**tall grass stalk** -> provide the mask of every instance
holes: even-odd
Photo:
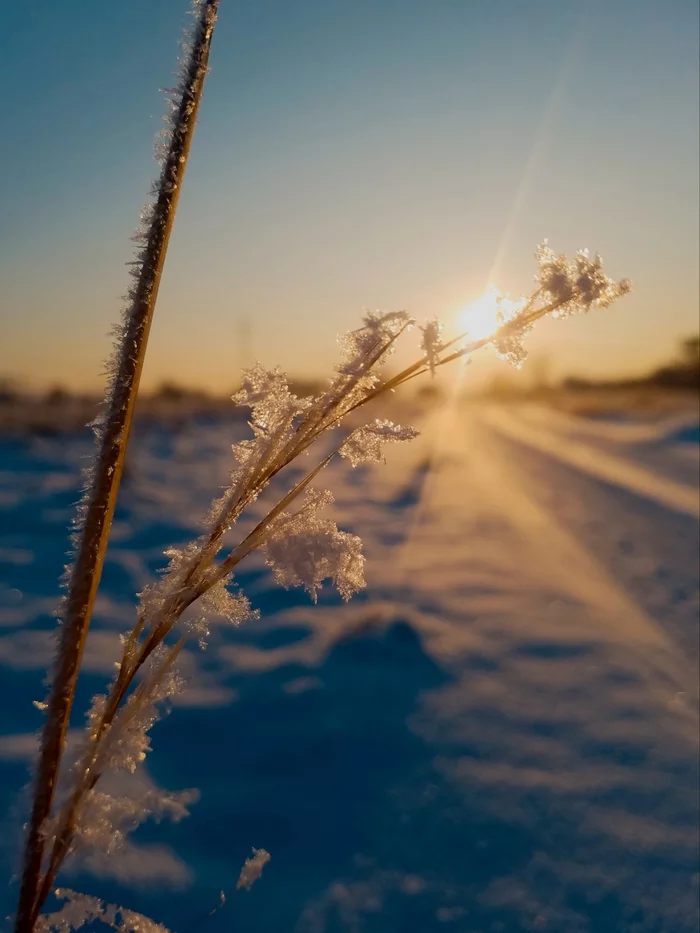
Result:
[[[196,0],[194,7],[195,20],[179,84],[169,100],[173,110],[163,151],[162,169],[137,237],[141,245],[132,271],[133,279],[123,320],[116,334],[114,355],[110,365],[110,387],[101,424],[97,425],[98,451],[94,467],[86,480],[84,496],[76,525],[75,560],[68,573],[59,639],[59,648],[48,700],[27,836],[15,930],[19,933],[31,933],[48,888],[42,875],[45,855],[45,825],[51,813],[83,651],[100,578],[124,462],[149,333],[207,71],[219,0]]]

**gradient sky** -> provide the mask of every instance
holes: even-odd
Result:
[[[541,326],[528,345],[558,373],[621,374],[642,369],[672,354],[679,338],[698,329],[698,2],[689,0],[222,0],[208,82],[162,286],[144,376],[146,387],[167,379],[219,390],[231,386],[249,354],[297,373],[324,371],[334,360],[336,335],[356,325],[362,307],[407,308],[419,317],[436,313],[448,323],[491,282],[515,295],[531,283],[534,247],[545,236],[558,251],[586,246],[603,254],[610,274],[634,279],[635,294],[608,311]],[[169,84],[175,65],[186,0],[37,0],[3,5],[0,50],[4,127],[0,135],[0,372],[31,384],[96,388],[126,286],[131,234],[155,167],[151,148],[164,106],[158,89]]]

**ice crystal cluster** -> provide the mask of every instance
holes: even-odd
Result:
[[[306,502],[296,513],[281,516],[268,535],[264,549],[267,563],[273,570],[276,581],[286,588],[297,586],[304,587],[315,602],[324,580],[330,579],[345,600],[364,587],[362,543],[359,537],[339,531],[335,522],[317,513],[333,502],[330,491],[309,489],[306,493]]]
[[[436,317],[424,324],[421,329],[422,333],[421,348],[425,354],[426,363],[432,375],[434,376],[439,362],[439,354],[443,347],[441,336],[443,327]]]
[[[108,691],[95,697],[89,711],[84,739],[74,762],[62,777],[56,810],[45,828],[49,857],[46,877],[51,881],[69,854],[98,847],[107,852],[118,851],[128,833],[148,817],[181,819],[197,796],[192,790],[170,795],[156,790],[147,782],[137,780],[131,793],[109,793],[107,778],[117,772],[136,775],[150,748],[149,732],[164,704],[184,687],[177,670],[178,653],[189,638],[205,644],[210,614],[223,616],[236,626],[256,616],[246,596],[236,588],[237,566],[253,552],[260,551],[279,585],[304,588],[315,601],[326,580],[347,600],[364,586],[364,560],[360,537],[339,529],[327,512],[333,504],[333,494],[312,484],[323,468],[337,456],[354,466],[381,462],[385,446],[411,441],[418,431],[381,418],[358,424],[357,413],[365,404],[411,380],[489,344],[517,366],[524,358],[522,338],[545,315],[561,316],[597,305],[606,306],[629,290],[629,283],[615,283],[603,272],[600,258],[580,251],[573,260],[554,254],[545,242],[537,252],[536,290],[531,296],[513,302],[499,296],[492,335],[470,343],[467,335],[444,341],[441,323],[431,319],[421,329],[420,355],[414,363],[388,378],[381,369],[414,320],[405,312],[366,312],[361,326],[341,339],[342,358],[324,390],[314,397],[300,400],[290,389],[284,373],[257,364],[245,372],[233,402],[250,410],[250,436],[232,446],[232,464],[227,486],[203,518],[201,535],[188,545],[166,551],[169,562],[160,578],[140,593],[136,625],[122,639],[123,653]],[[107,907],[100,901],[62,889],[63,908],[43,918],[41,930],[61,933],[96,918],[118,930],[163,933],[163,927],[128,911]],[[275,502],[274,498],[257,525],[245,535],[236,536],[237,521],[251,504],[267,493],[272,480],[328,434],[337,435],[330,450]],[[237,888],[247,888],[258,877],[270,854],[259,848],[242,868]],[[353,429],[343,424],[352,412]],[[193,605],[196,617],[182,615]]]
[[[536,321],[547,315],[558,318],[589,311],[591,307],[607,307],[631,290],[631,283],[626,278],[617,283],[603,271],[601,256],[596,253],[592,259],[587,250],[579,250],[572,260],[564,254],[556,254],[545,240],[536,251],[537,269],[535,280],[538,287],[532,296],[513,300],[498,294],[495,323],[497,331],[492,341],[497,354],[519,369],[528,355],[522,341]]]
[[[108,904],[96,897],[84,894],[65,888],[57,888],[54,893],[56,897],[65,903],[57,910],[50,914],[40,915],[36,927],[36,933],[67,933],[97,922],[120,933],[171,933],[167,928],[143,915],[123,907]],[[270,861],[271,855],[263,848],[253,848],[253,855],[244,861],[234,890],[249,890],[259,879],[265,866]],[[209,913],[212,914],[226,903],[226,895],[222,892],[219,904]]]
[[[601,256],[596,253],[592,259],[587,250],[579,250],[571,261],[565,254],[556,254],[545,240],[536,251],[538,267],[536,279],[548,301],[556,305],[552,312],[556,318],[569,314],[588,311],[593,306],[606,307],[630,291],[632,285],[627,278],[615,283],[603,270]]]
[[[381,462],[383,458],[383,444],[411,440],[418,436],[418,432],[412,427],[403,427],[388,420],[378,419],[373,422],[363,426],[352,432],[339,450],[340,455],[348,460],[353,467],[365,463]]]
[[[40,916],[36,927],[37,933],[67,933],[97,921],[121,933],[171,933],[166,927],[142,915],[124,908],[107,904],[98,898],[80,893],[70,889],[58,888],[54,894],[65,903],[57,912]]]
[[[270,854],[264,849],[255,849],[254,847],[252,856],[246,860],[242,868],[237,882],[236,889],[239,890],[243,888],[249,890],[252,886],[260,877],[264,867],[271,858]]]
[[[96,897],[77,892],[67,888],[57,888],[53,894],[64,903],[57,911],[39,916],[35,933],[67,933],[97,922],[120,933],[171,933],[167,928],[143,915],[119,906],[108,904]],[[263,848],[253,848],[251,857],[247,858],[242,867],[235,887],[235,891],[248,890],[260,879],[264,868],[271,858],[270,854]],[[226,894],[221,892],[220,901],[210,913],[214,913],[226,903]]]

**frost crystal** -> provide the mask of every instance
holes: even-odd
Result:
[[[65,901],[61,909],[53,913],[39,916],[36,925],[37,933],[69,933],[101,917],[103,912],[104,904],[100,899],[66,889],[56,889],[55,893],[58,898]]]
[[[195,637],[201,650],[205,650],[208,644],[208,640],[211,633],[207,617],[203,616],[197,616],[185,622],[185,626],[188,632]]]
[[[555,254],[546,241],[538,247],[536,255],[538,267],[536,278],[539,288],[535,296],[515,302],[501,296],[496,299],[496,316],[500,332],[492,341],[497,354],[519,368],[528,356],[522,340],[538,318],[549,314],[555,318],[588,311],[592,305],[606,307],[618,298],[628,293],[632,287],[627,279],[617,283],[604,273],[601,258],[597,253],[592,259],[586,250],[580,250],[572,261],[564,254]]]
[[[241,592],[230,592],[227,586],[231,584],[232,574],[214,583],[201,597],[199,603],[201,608],[205,613],[221,616],[232,624],[237,626],[248,620],[259,618],[259,612],[252,609],[248,600]],[[187,628],[198,637],[200,648],[204,649],[210,632],[206,614],[188,621]]]
[[[256,881],[260,878],[263,868],[271,858],[270,854],[264,849],[259,849],[253,848],[253,856],[246,860],[241,870],[236,887],[236,890],[244,889],[249,890]]]
[[[240,592],[231,592],[226,588],[231,581],[230,576],[212,585],[200,599],[201,608],[206,612],[224,617],[232,624],[237,626],[250,618],[257,618],[259,613],[253,611],[247,598]]]
[[[616,299],[628,293],[631,289],[630,281],[625,279],[617,283],[604,273],[602,267],[602,259],[598,253],[591,259],[587,250],[579,250],[574,259],[570,261],[565,254],[555,254],[545,240],[538,248],[536,255],[538,266],[536,278],[546,300],[558,305],[554,312],[555,318],[587,310],[593,305],[607,307]]]
[[[65,902],[61,909],[53,913],[39,916],[35,928],[37,933],[68,933],[94,921],[98,921],[122,933],[171,933],[166,927],[151,920],[145,916],[118,906],[105,904],[102,900],[67,889],[58,888],[54,892],[57,897]]]
[[[378,420],[353,430],[339,450],[340,455],[349,460],[353,467],[363,463],[379,462],[383,459],[382,448],[382,443],[409,441],[419,436],[419,432],[411,427],[398,425],[386,420]]]
[[[421,348],[425,353],[426,357],[426,361],[431,373],[434,377],[439,360],[439,353],[443,346],[441,339],[442,326],[438,320],[434,318],[421,327],[422,333]]]
[[[289,390],[286,375],[278,368],[267,370],[259,364],[245,371],[241,388],[233,397],[233,401],[239,405],[252,408],[254,426],[262,431],[270,433],[281,425],[289,422],[290,417],[299,413],[307,407],[307,401],[299,399]]]
[[[523,323],[520,327],[494,340],[493,344],[496,354],[519,370],[527,357],[527,351],[523,344],[524,337],[532,327],[532,324]],[[509,324],[513,326],[524,313],[528,305],[527,299],[512,300],[506,296],[497,294],[496,301],[496,318],[499,328]]]
[[[527,351],[523,344],[523,338],[528,328],[523,328],[519,332],[499,338],[492,343],[498,356],[507,361],[517,369],[521,367],[527,358]]]
[[[334,500],[328,491],[309,490],[305,504],[297,513],[281,515],[273,525],[264,546],[268,565],[272,567],[277,582],[284,587],[303,586],[315,601],[325,579],[331,579],[345,601],[364,586],[362,543],[359,537],[340,531],[332,520],[319,517],[318,511]]]
[[[172,667],[169,649],[160,644],[154,651],[145,666],[143,679],[120,708],[109,725],[103,724],[108,705],[107,695],[99,694],[94,697],[87,716],[86,738],[78,755],[76,766],[68,773],[61,793],[64,803],[49,822],[44,833],[48,845],[53,845],[75,793],[80,792],[75,807],[71,852],[81,849],[96,850],[108,855],[122,847],[126,834],[150,816],[157,820],[168,818],[176,821],[187,815],[187,806],[197,798],[196,792],[190,790],[172,794],[160,791],[130,778],[119,786],[119,794],[108,793],[95,781],[113,772],[124,771],[134,774],[150,749],[149,730],[160,715],[158,704],[181,691],[185,684]]]
[[[229,528],[245,505],[255,500],[267,483],[267,472],[283,457],[293,439],[300,418],[310,406],[310,400],[300,399],[290,391],[285,374],[280,369],[268,370],[258,364],[244,372],[242,386],[232,398],[236,404],[251,408],[252,414],[250,425],[254,437],[232,444],[232,451],[238,467],[231,472],[229,489],[214,502],[205,520],[205,527],[217,534]]]
[[[156,705],[182,692],[186,683],[174,669],[162,667],[169,650],[162,644],[151,655],[143,681],[129,697],[125,705],[119,710],[101,744],[99,759],[100,770],[125,770],[133,773],[140,762],[144,760],[151,747],[148,732],[161,715]],[[106,701],[105,695],[97,695],[88,714],[88,729],[91,741],[102,714]]]
[[[336,374],[330,381],[327,389],[312,401],[305,416],[305,423],[311,426],[315,435],[331,424],[335,424],[343,415],[362,402],[379,381],[378,371],[394,349],[395,341],[401,333],[412,325],[413,320],[405,311],[384,313],[376,312],[366,312],[363,318],[363,326],[346,334],[339,339],[342,355],[341,361],[336,368]]]
[[[153,583],[149,584],[138,594],[140,603],[140,610],[148,621],[150,627],[155,628],[159,622],[163,621],[167,618],[169,608],[168,599],[173,597],[185,587],[186,581],[202,552],[202,541],[195,541],[184,547],[180,548],[171,547],[165,550],[165,556],[171,558],[160,579]]]
[[[105,855],[113,854],[122,848],[127,835],[149,818],[158,822],[165,819],[177,822],[189,815],[188,806],[197,801],[199,795],[196,790],[188,790],[176,793],[166,793],[151,787],[131,796],[114,796],[94,789],[87,792],[77,816],[76,831],[81,851],[97,851]]]
[[[103,917],[105,921],[116,930],[125,933],[171,933],[163,924],[157,923],[141,914],[121,907],[105,905]]]
[[[368,365],[378,366],[385,361],[386,357],[393,349],[393,342],[404,329],[412,324],[413,320],[406,311],[380,313],[376,312],[367,312],[363,319],[363,327],[349,333],[342,338],[340,343],[344,358],[338,369],[341,374],[357,376],[366,373]]]

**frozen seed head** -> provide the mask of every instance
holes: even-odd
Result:
[[[587,250],[579,250],[572,261],[564,254],[555,254],[545,240],[538,248],[536,255],[538,268],[536,275],[536,281],[541,289],[545,300],[558,305],[554,312],[557,317],[588,310],[592,306],[608,307],[615,300],[629,293],[631,289],[631,283],[627,278],[615,283],[603,270],[602,257],[597,253],[591,258]]]
[[[425,354],[426,358],[426,362],[432,375],[434,376],[439,362],[439,354],[443,346],[441,335],[443,328],[437,318],[433,318],[421,327],[422,336],[421,343],[421,348]]]

